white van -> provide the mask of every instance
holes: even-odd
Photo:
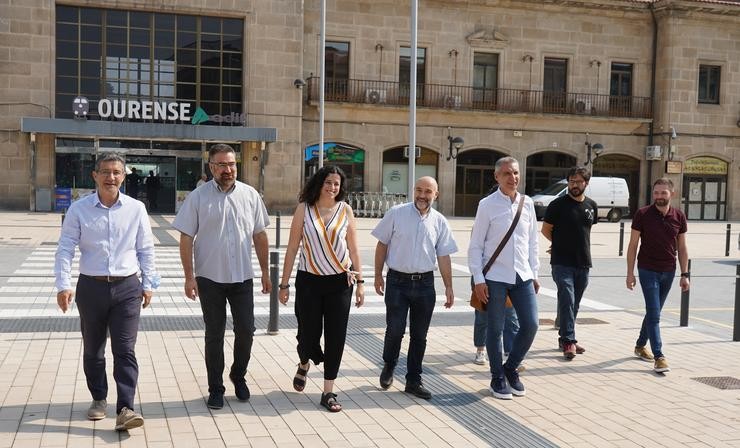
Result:
[[[611,222],[617,222],[624,216],[629,214],[629,190],[625,179],[617,177],[591,177],[588,185],[585,191],[585,195],[595,201],[598,206],[598,218],[605,218]],[[537,219],[543,219],[545,214],[546,209],[550,202],[556,198],[567,194],[567,180],[563,179],[551,185],[536,195],[532,197],[535,207]]]

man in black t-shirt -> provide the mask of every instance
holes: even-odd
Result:
[[[571,360],[578,354],[584,353],[585,349],[577,343],[575,336],[575,323],[581,299],[588,284],[589,269],[592,267],[590,249],[590,233],[592,225],[597,223],[597,204],[584,193],[591,176],[585,167],[573,167],[568,174],[568,194],[553,200],[547,207],[541,233],[552,242],[551,251],[552,276],[557,286],[557,305],[560,318],[559,337],[559,345],[566,360]]]

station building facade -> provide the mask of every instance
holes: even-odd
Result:
[[[450,216],[473,216],[478,202],[493,186],[492,166],[497,158],[510,154],[520,160],[523,193],[534,194],[560,179],[574,164],[586,164],[597,176],[624,176],[630,188],[630,210],[649,202],[650,183],[667,175],[678,185],[675,205],[685,210],[691,220],[740,220],[740,185],[736,155],[740,149],[740,3],[720,0],[597,1],[429,0],[420,2],[417,55],[410,55],[410,2],[327,1],[325,104],[325,163],[340,164],[348,174],[352,192],[406,193],[408,155],[416,153],[416,175],[434,175],[440,183],[439,210]],[[228,142],[239,150],[240,178],[261,190],[271,210],[290,210],[304,179],[318,167],[320,1],[261,0],[201,3],[193,1],[39,1],[5,4],[0,36],[0,208],[52,210],[57,190],[91,188],[89,172],[96,154],[107,149],[122,152],[144,178],[150,171],[159,176],[158,212],[171,213],[207,168],[203,157],[211,143]],[[407,151],[411,63],[417,64],[417,151]],[[139,188],[139,199],[148,200],[144,186]],[[86,107],[86,118],[74,117]]]

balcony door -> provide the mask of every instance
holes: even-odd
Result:
[[[349,65],[349,58],[350,44],[347,42],[339,42],[327,41],[325,49],[325,74],[326,78],[325,89],[325,97],[327,101],[347,101],[348,88],[350,68]]]
[[[567,83],[567,59],[555,58],[545,58],[544,63],[543,90],[543,104],[544,112],[549,113],[564,113],[566,109]]]
[[[399,99],[402,103],[407,104],[409,100],[410,92],[411,68],[411,48],[401,46],[399,56]],[[416,96],[417,102],[423,102],[424,96],[424,92],[426,65],[426,48],[417,47],[416,68],[417,66],[417,87]]]
[[[495,110],[496,106],[496,99],[498,80],[498,54],[490,53],[482,53],[476,52],[474,55],[473,80],[473,96],[474,108],[479,109]]]
[[[631,116],[631,111],[632,82],[633,74],[633,65],[629,63],[623,63],[613,62],[611,66],[610,91],[609,106],[610,116]]]

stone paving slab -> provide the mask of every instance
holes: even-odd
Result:
[[[621,311],[583,313],[608,324],[579,326],[579,339],[589,351],[568,363],[556,351],[556,331],[542,325],[528,358],[523,376],[528,396],[509,401],[494,400],[488,391],[488,367],[472,365],[472,325],[434,325],[430,331],[425,362],[425,380],[435,396],[428,402],[403,394],[403,365],[397,370],[394,384],[388,392],[377,388],[384,328],[370,321],[351,327],[336,389],[346,410],[331,415],[318,406],[322,367],[312,367],[305,393],[295,393],[290,385],[296,362],[294,326],[288,325],[275,336],[257,332],[247,381],[253,395],[248,403],[239,403],[228,389],[226,408],[210,412],[203,401],[207,393],[202,331],[141,331],[137,348],[141,372],[136,405],[147,419],[144,428],[116,435],[112,416],[98,422],[88,422],[84,416],[89,400],[81,365],[81,340],[78,332],[0,333],[0,447],[129,445],[144,446],[373,446],[460,446],[462,440],[473,446],[534,446],[532,439],[542,446],[740,446],[740,390],[718,390],[691,379],[702,376],[740,376],[739,346],[687,328],[663,327],[664,348],[673,370],[664,376],[652,372],[652,365],[631,356],[641,317]],[[227,334],[227,364],[234,339]],[[541,318],[554,318],[552,314],[542,313]],[[114,391],[108,401],[115,402]],[[109,383],[114,384],[110,370]]]

